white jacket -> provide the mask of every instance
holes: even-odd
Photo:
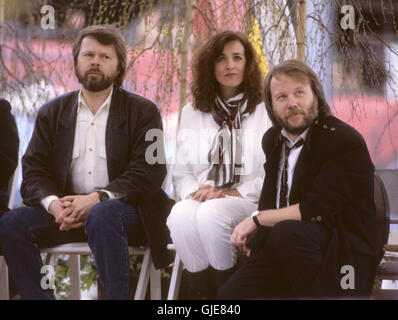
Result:
[[[174,168],[172,177],[174,188],[179,199],[186,199],[190,194],[198,189],[200,185],[207,184],[214,185],[214,181],[207,181],[207,175],[210,168],[208,160],[208,154],[215,135],[219,129],[219,125],[215,122],[211,113],[206,113],[194,109],[192,103],[185,105],[182,111],[180,123],[177,135],[176,148],[176,164]],[[242,121],[241,127],[242,135],[242,161],[246,171],[241,175],[239,183],[234,184],[231,188],[236,189],[242,197],[256,203],[258,202],[262,187],[264,176],[263,164],[265,163],[265,156],[262,150],[261,143],[263,135],[272,124],[268,117],[264,103],[258,104],[255,111]]]

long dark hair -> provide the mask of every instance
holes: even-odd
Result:
[[[331,115],[331,110],[329,104],[327,103],[321,83],[314,71],[305,63],[299,60],[294,59],[290,59],[283,62],[277,65],[267,74],[264,85],[264,100],[267,112],[270,119],[275,127],[281,127],[275,117],[272,105],[272,98],[270,89],[270,85],[272,78],[279,74],[284,74],[289,76],[298,77],[303,76],[308,79],[311,85],[312,90],[318,101],[318,118],[322,118]]]
[[[253,47],[245,35],[239,32],[229,31],[225,31],[215,35],[204,44],[197,53],[194,59],[193,68],[193,79],[191,89],[193,97],[193,106],[203,112],[210,112],[214,107],[215,97],[221,94],[219,86],[215,76],[215,61],[223,52],[224,47],[226,43],[237,40],[243,45],[246,61],[244,78],[238,90],[244,93],[248,99],[248,106],[257,105],[262,99],[262,77],[257,60],[257,56]]]

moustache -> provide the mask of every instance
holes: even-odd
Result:
[[[286,118],[289,118],[293,116],[298,115],[300,114],[305,115],[305,112],[296,110],[294,110],[290,111],[287,115]]]
[[[91,69],[87,71],[86,74],[87,75],[91,73],[95,73],[100,74],[103,76],[103,73],[98,69]]]

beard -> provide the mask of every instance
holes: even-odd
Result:
[[[97,68],[92,68],[84,73],[85,74],[81,73],[78,67],[76,67],[76,75],[78,80],[86,90],[93,92],[97,92],[102,91],[108,88],[115,80],[118,74],[118,72],[110,76],[105,76],[103,72],[102,72]],[[94,73],[96,74],[91,74]]]
[[[299,135],[303,133],[314,121],[318,114],[318,104],[315,98],[307,112],[298,109],[294,109],[290,110],[288,114],[283,118],[275,113],[274,114],[277,121],[286,131],[288,133],[295,135]],[[302,114],[302,119],[301,123],[297,124],[293,124],[289,123],[289,118]]]

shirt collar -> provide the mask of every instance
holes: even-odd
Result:
[[[308,127],[301,135],[297,137],[297,138],[293,143],[293,141],[289,136],[287,132],[283,127],[280,134],[287,139],[289,143],[289,147],[290,147],[295,144],[295,143],[301,139],[303,139],[305,141],[308,135],[309,131],[310,128]]]
[[[83,96],[82,95],[82,90],[80,89],[78,96],[78,108],[77,112],[81,111],[82,108],[87,108],[85,109],[89,110]],[[109,111],[111,99],[113,91],[113,86],[109,94],[102,105],[100,107],[98,110],[99,111],[102,109],[106,110],[104,111]]]

